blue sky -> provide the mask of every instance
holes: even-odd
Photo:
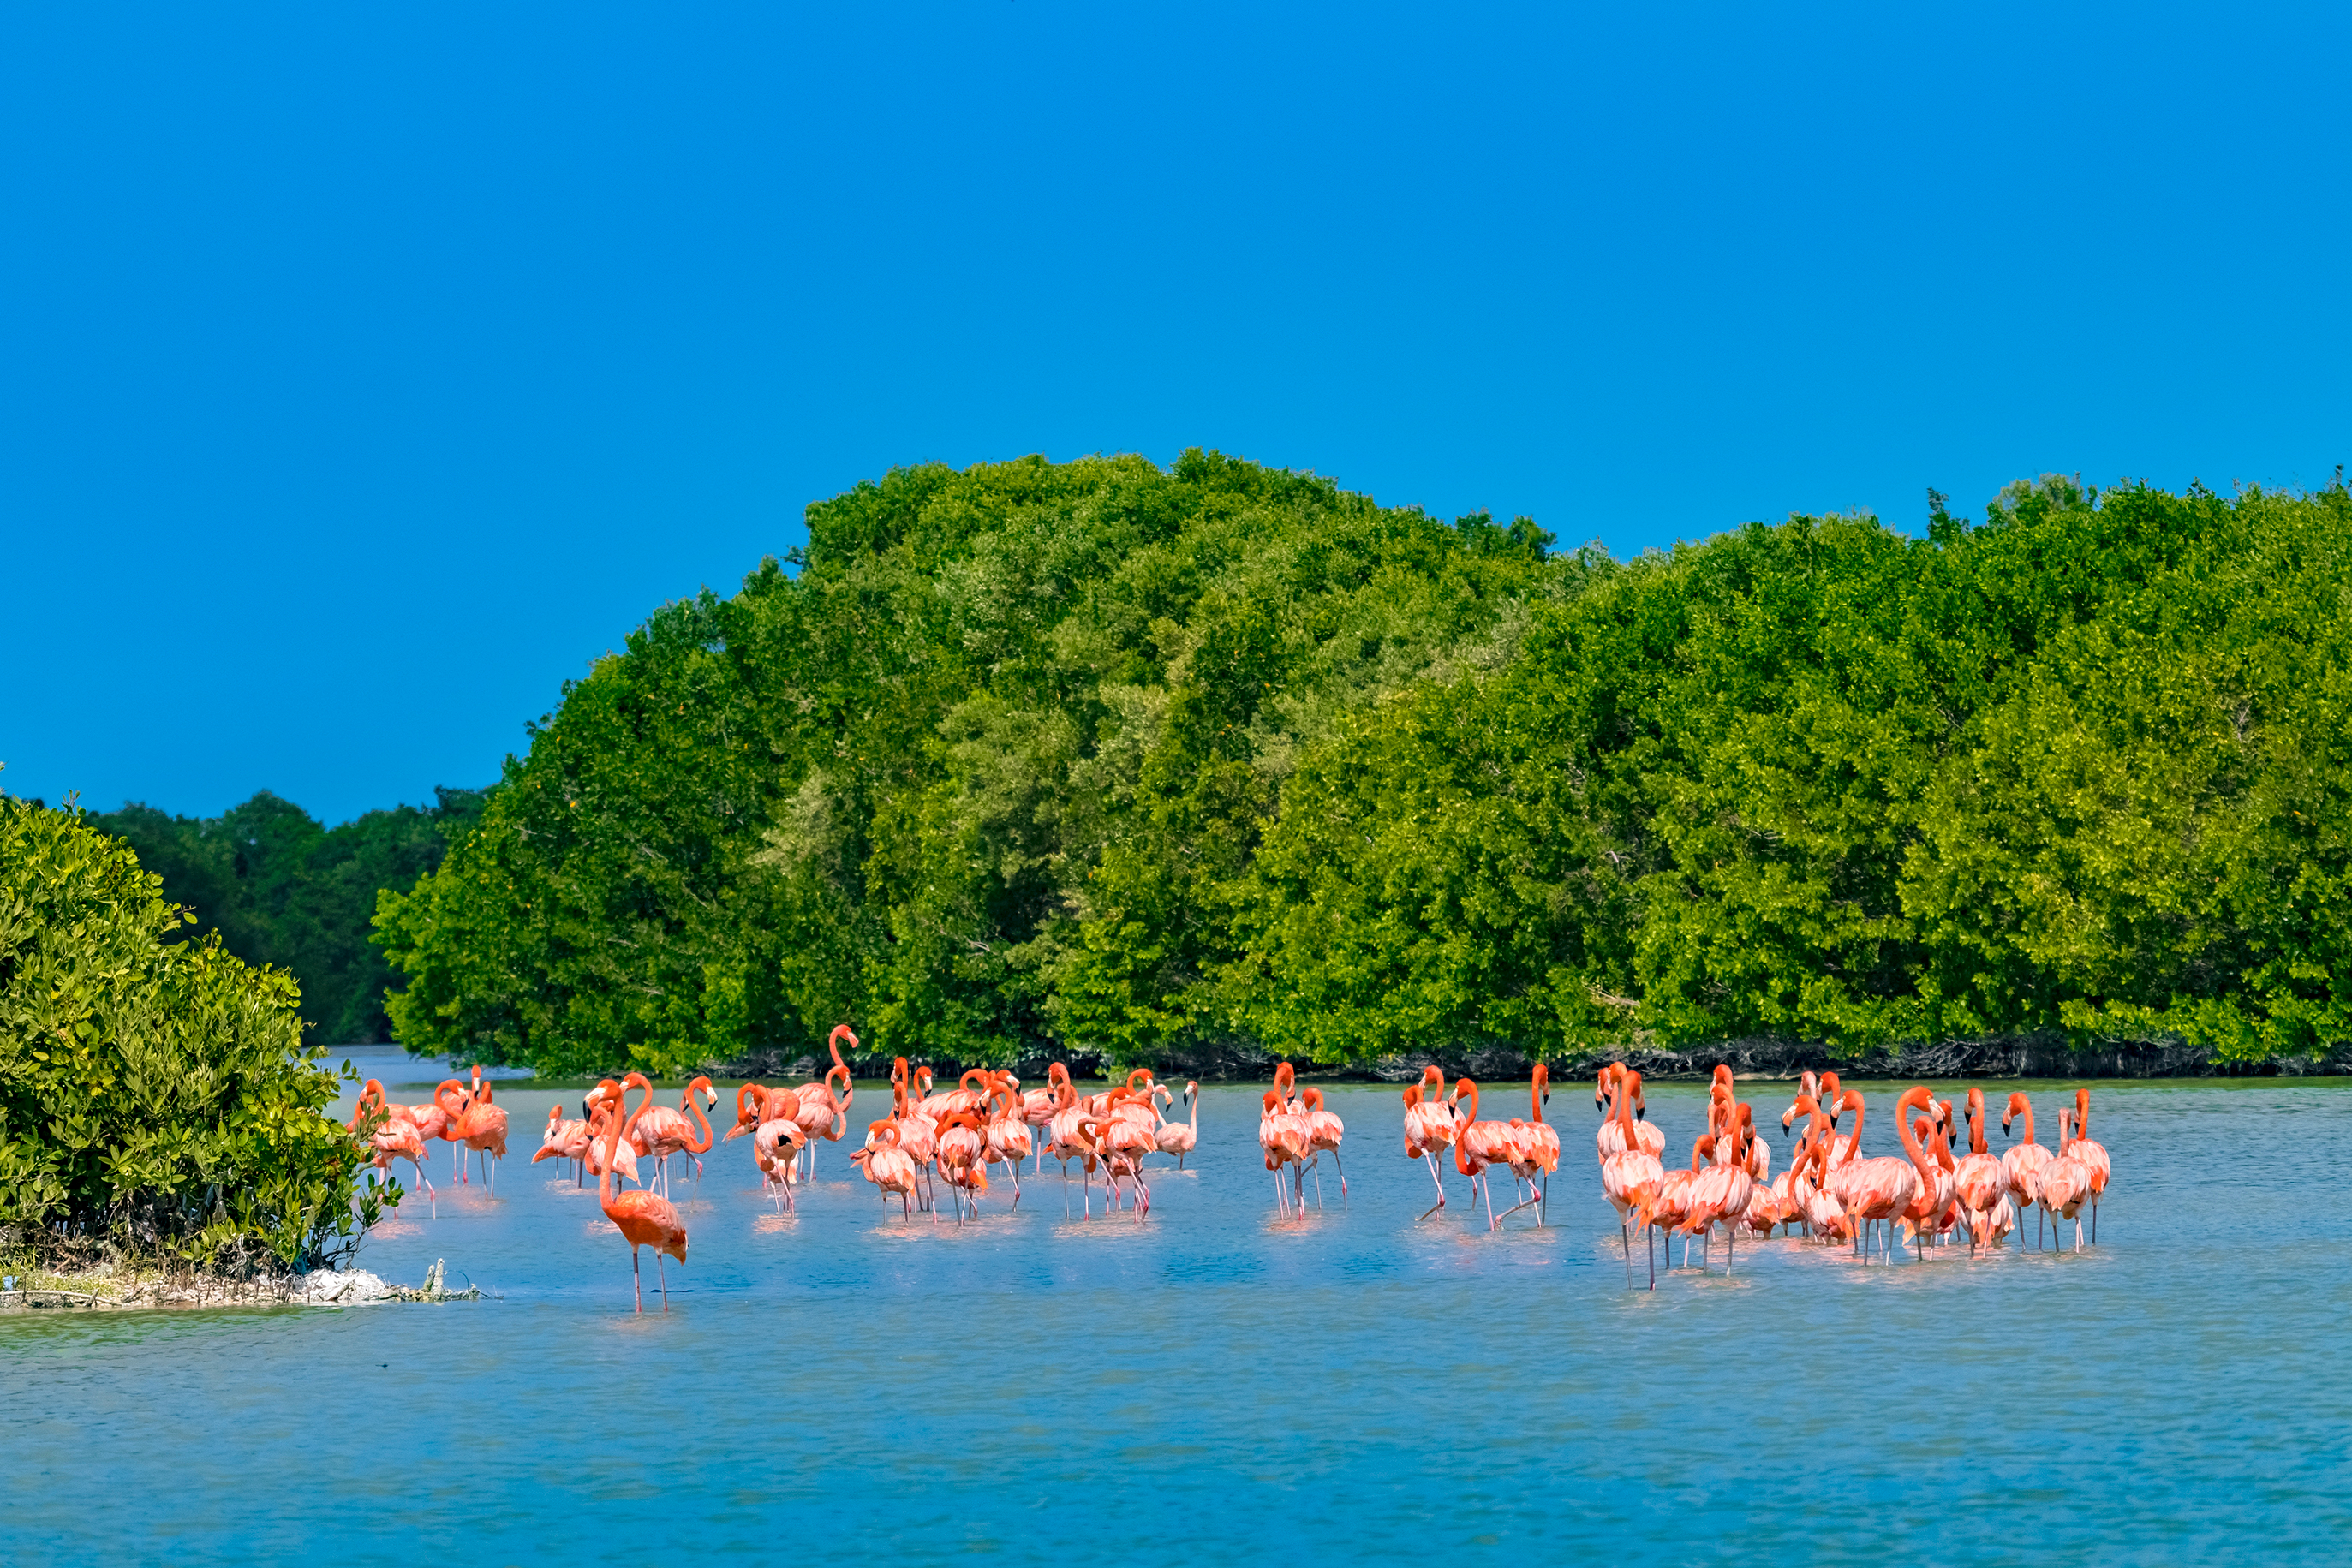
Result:
[[[1794,511],[1869,507],[1914,528],[1930,485],[1969,509],[2021,475],[2318,486],[2352,453],[2344,13],[2263,7],[1092,6],[970,0],[857,7],[439,6],[16,7],[0,25],[0,789],[209,814],[267,787],[331,819],[493,777],[528,720],[661,601],[736,581],[801,538],[801,507],[898,464],[1213,446],[1450,516],[1486,507],[1623,553]]]

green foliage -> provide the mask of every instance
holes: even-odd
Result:
[[[250,967],[226,950],[217,934],[192,943],[168,940],[181,920],[129,847],[73,816],[0,796],[0,1221],[44,1241],[110,1239],[205,1263],[269,1261],[301,1269],[338,1250],[359,1220],[373,1219],[375,1204],[356,1190],[365,1156],[350,1134],[320,1113],[337,1098],[339,1078],[300,1044],[298,988],[284,971]]]
[[[461,836],[482,811],[479,791],[441,789],[435,806],[373,811],[326,830],[300,808],[264,791],[214,819],[174,816],[135,802],[114,813],[88,813],[89,825],[130,841],[146,868],[161,876],[165,898],[194,910],[195,921],[179,939],[189,939],[206,925],[217,930],[226,949],[253,964],[279,966],[295,975],[306,1001],[306,1038],[331,1044],[379,1042],[392,1038],[383,999],[394,976],[371,937],[377,891],[408,887],[439,863],[449,840]]]
[[[1868,517],[1796,517],[1621,564],[1592,549],[1561,555],[1534,523],[1384,508],[1321,479],[1191,452],[1168,471],[1134,457],[906,469],[810,508],[807,549],[751,574],[737,595],[671,605],[573,685],[446,863],[379,904],[378,937],[408,982],[390,1015],[410,1049],[574,1071],[633,1063],[668,1073],[757,1048],[802,1053],[845,1018],[878,1050],[982,1061],[1066,1049],[1136,1061],[1238,1036],[1328,1061],[1495,1042],[1544,1054],[1769,1034],[1835,1048],[2022,1030],[2184,1034],[2229,1057],[2300,1051],[2343,1037],[2341,935],[2347,497],[2015,486],[1974,525],[1933,500],[1926,538],[1905,538]]]
[[[1272,1043],[1332,1059],[1412,1044],[1501,1039],[1551,1056],[1646,1039],[1675,1045],[1759,1034],[1822,1040],[1849,1054],[1883,1042],[2060,1028],[2077,1037],[2178,1033],[2227,1059],[2308,1051],[2346,1037],[2345,741],[2352,506],[2340,487],[2313,497],[2171,495],[2136,486],[2101,497],[2058,479],[2011,489],[1974,528],[1936,507],[1927,540],[1903,539],[1867,518],[1796,518],[1637,562],[1538,618],[1510,668],[1417,692],[1318,753],[1285,800],[1243,921],[1258,964],[1249,1022]]]

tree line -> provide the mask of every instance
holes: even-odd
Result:
[[[630,1063],[664,1072],[778,1045],[797,1054],[845,1018],[879,1051],[999,1062],[1052,1050],[1141,1062],[1234,1041],[1330,1063],[1500,1045],[1531,1057],[1774,1035],[1853,1055],[1879,1045],[2058,1029],[2079,1040],[2179,1035],[2236,1061],[2345,1039],[2347,625],[2352,599],[2352,505],[2340,482],[2315,494],[2013,485],[1973,520],[1932,499],[1918,538],[1864,516],[1797,517],[1619,562],[1595,547],[1560,552],[1534,523],[1381,507],[1324,479],[1193,451],[1165,470],[1138,457],[902,469],[809,508],[807,547],[754,570],[737,593],[669,604],[565,692],[439,865],[379,895],[376,934],[404,984],[387,1002],[395,1036],[412,1049],[575,1072]]]
[[[379,889],[405,889],[439,864],[450,838],[463,833],[482,812],[481,791],[443,788],[433,805],[373,810],[331,829],[267,789],[214,818],[173,815],[134,801],[116,811],[82,813],[86,825],[130,843],[144,871],[159,876],[163,898],[192,913],[164,941],[188,940],[215,930],[226,950],[253,966],[272,966],[289,972],[299,984],[306,1039],[330,1045],[383,1042],[392,1038],[383,998],[395,979],[373,937],[371,925]]]

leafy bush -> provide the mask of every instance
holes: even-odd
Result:
[[[356,1226],[377,1217],[373,1200],[357,1190],[366,1158],[351,1134],[322,1113],[338,1094],[339,1078],[301,1045],[298,986],[284,971],[250,967],[224,949],[216,933],[189,943],[166,940],[183,922],[129,847],[71,815],[0,796],[0,1222],[47,1246],[112,1240],[210,1266],[309,1267],[347,1247]]]

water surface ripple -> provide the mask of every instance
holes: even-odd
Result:
[[[553,1091],[508,1089],[517,1136],[496,1200],[444,1181],[439,1219],[415,1212],[369,1239],[362,1265],[414,1283],[436,1257],[503,1298],[477,1304],[97,1315],[39,1312],[0,1319],[9,1505],[0,1512],[0,1563],[613,1563],[1067,1554],[1132,1563],[1274,1559],[1485,1562],[1628,1552],[1656,1563],[1873,1561],[1894,1552],[1933,1562],[2326,1560],[2352,1537],[2352,1378],[2338,1339],[2352,1273],[2345,1206],[2306,1200],[2331,1186],[2352,1101],[2343,1082],[2095,1084],[2095,1127],[2116,1164],[2095,1251],[1969,1260],[1963,1248],[1882,1269],[1790,1240],[1741,1248],[1735,1276],[1677,1268],[1629,1292],[1593,1165],[1591,1098],[1569,1086],[1550,1103],[1567,1152],[1546,1226],[1488,1235],[1449,1170],[1450,1208],[1422,1225],[1430,1178],[1402,1157],[1394,1091],[1337,1087],[1350,1195],[1326,1171],[1322,1213],[1280,1222],[1255,1145],[1255,1090],[1208,1090],[1194,1175],[1160,1174],[1150,1222],[1066,1220],[1052,1165],[1015,1210],[1001,1189],[971,1227],[886,1212],[832,1144],[795,1218],[769,1215],[743,1139],[715,1151],[701,1187],[678,1190],[693,1240],[667,1315],[631,1313],[626,1251],[587,1193],[526,1160]],[[1651,1113],[1685,1156],[1705,1104],[1699,1087],[1653,1085]],[[1866,1153],[1893,1153],[1892,1085],[1870,1084]],[[1785,1084],[1743,1084],[1783,1162]],[[1486,1114],[1525,1113],[1525,1087],[1489,1086]],[[2042,1143],[2056,1143],[2057,1086],[2039,1085]]]

